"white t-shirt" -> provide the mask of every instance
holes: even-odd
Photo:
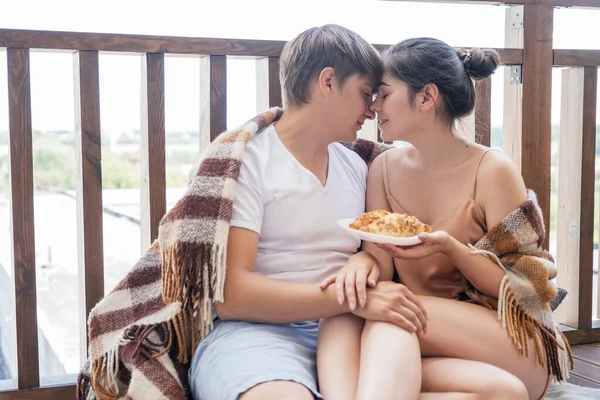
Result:
[[[252,230],[259,234],[258,250],[254,269],[257,273],[277,279],[299,282],[318,282],[346,265],[349,256],[355,253],[361,242],[343,230],[336,222],[341,219],[357,217],[364,212],[367,171],[367,166],[357,154],[336,142],[328,147],[329,157],[328,179],[325,186],[288,151],[279,138],[272,124],[248,143],[242,164],[234,202],[231,226]]]

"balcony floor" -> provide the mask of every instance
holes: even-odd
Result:
[[[574,370],[572,371],[568,382],[581,386],[596,388],[600,388],[600,343],[596,343],[573,346],[572,350],[575,361]]]

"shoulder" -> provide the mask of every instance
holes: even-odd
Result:
[[[482,158],[477,175],[477,186],[476,197],[478,202],[485,213],[488,227],[492,227],[501,221],[506,215],[519,206],[527,199],[527,193],[523,179],[514,162],[506,155],[499,151],[488,151]]]
[[[242,161],[243,164],[259,164],[264,163],[269,159],[268,155],[276,144],[275,139],[277,139],[277,135],[272,124],[263,130],[260,134],[254,135],[249,139],[245,146]],[[239,144],[233,143],[231,144],[235,146]]]
[[[512,159],[500,151],[490,150],[483,154],[479,168],[477,179],[478,181],[478,187],[487,187],[492,188],[505,185],[512,186],[524,186],[522,177]]]

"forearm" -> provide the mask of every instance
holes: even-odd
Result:
[[[329,286],[326,290],[321,290],[318,283],[310,284],[281,281],[262,276],[256,273],[245,270],[228,272],[226,282],[224,303],[215,303],[216,311],[220,318],[228,320],[240,320],[265,323],[288,323],[323,318],[349,312],[347,304],[342,305],[338,304],[334,286]]]
[[[505,275],[504,271],[495,263],[486,257],[480,255],[472,254],[470,248],[450,236],[446,254],[450,257],[454,264],[471,283],[475,288],[484,293],[495,297],[499,297],[499,290],[500,284]]]

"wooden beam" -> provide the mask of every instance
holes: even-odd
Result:
[[[557,284],[568,291],[569,295],[556,312],[561,323],[577,328],[592,328],[593,276],[593,252],[595,161],[595,119],[596,73],[595,68],[587,68],[566,69],[562,73],[562,91],[560,131],[558,215],[558,242],[557,265],[562,266],[557,278]],[[586,85],[593,86],[593,90],[586,90]],[[589,122],[593,116],[593,127]],[[593,110],[588,109],[593,105]]]
[[[523,90],[522,82],[518,82],[511,78],[512,71],[519,68],[521,66],[510,66],[504,68],[504,97],[502,142],[503,152],[509,156],[519,171],[521,170],[522,135],[522,122],[523,108],[522,104]],[[505,46],[512,47],[523,48],[524,30],[522,26],[514,27],[509,23],[512,14],[523,12],[523,6],[512,6],[506,9],[505,16],[506,23],[505,30]]]
[[[578,66],[582,67],[587,66],[600,66],[600,50],[579,50],[557,49],[554,52],[554,60],[553,62],[554,66]]]
[[[10,164],[14,270],[15,287],[18,388],[23,389],[39,386],[38,343],[36,285],[35,237],[34,230],[34,205],[32,147],[32,135],[29,49],[8,48],[7,52],[8,76],[8,93],[10,156]]]
[[[526,186],[535,191],[543,214],[545,227],[549,228],[550,216],[551,118],[551,98],[553,51],[552,47],[553,33],[553,19],[554,9],[551,4],[537,4],[524,5],[524,42],[523,83],[523,110],[527,110],[527,118],[522,118],[522,173]],[[548,234],[543,245],[547,250],[549,241]]]
[[[475,108],[475,138],[476,142],[489,147],[491,143],[491,77],[486,78],[475,82],[475,86],[477,95],[477,102]]]
[[[267,56],[279,56],[285,43],[284,41],[201,38],[120,34],[83,33],[77,32],[43,31],[0,29],[0,47],[11,47],[45,49],[109,51],[144,53],[179,53],[209,55]]]
[[[26,48],[60,50],[87,50],[113,52],[152,53],[171,53],[209,55],[245,56],[262,58],[267,57],[279,57],[286,41],[230,39],[140,35],[72,32],[0,29],[0,47]],[[512,48],[500,49],[494,49],[499,52],[503,64],[522,64],[522,50]],[[380,50],[387,48],[391,44],[374,44]]]
[[[41,399],[46,400],[76,400],[76,385],[67,385],[63,386],[49,387],[8,391],[0,392],[0,400],[37,400]]]
[[[80,354],[83,360],[87,355],[87,346],[86,322],[91,310],[104,295],[103,244],[103,213],[102,190],[101,146],[100,102],[99,83],[99,59],[97,51],[81,51],[74,54],[75,121],[76,135],[77,177],[77,210],[79,279],[81,324],[80,329]]]
[[[158,236],[158,229],[160,221],[166,211],[165,138],[165,115],[164,54],[156,53],[144,55],[142,63],[142,86],[141,173],[141,242],[143,250],[147,249]]]

